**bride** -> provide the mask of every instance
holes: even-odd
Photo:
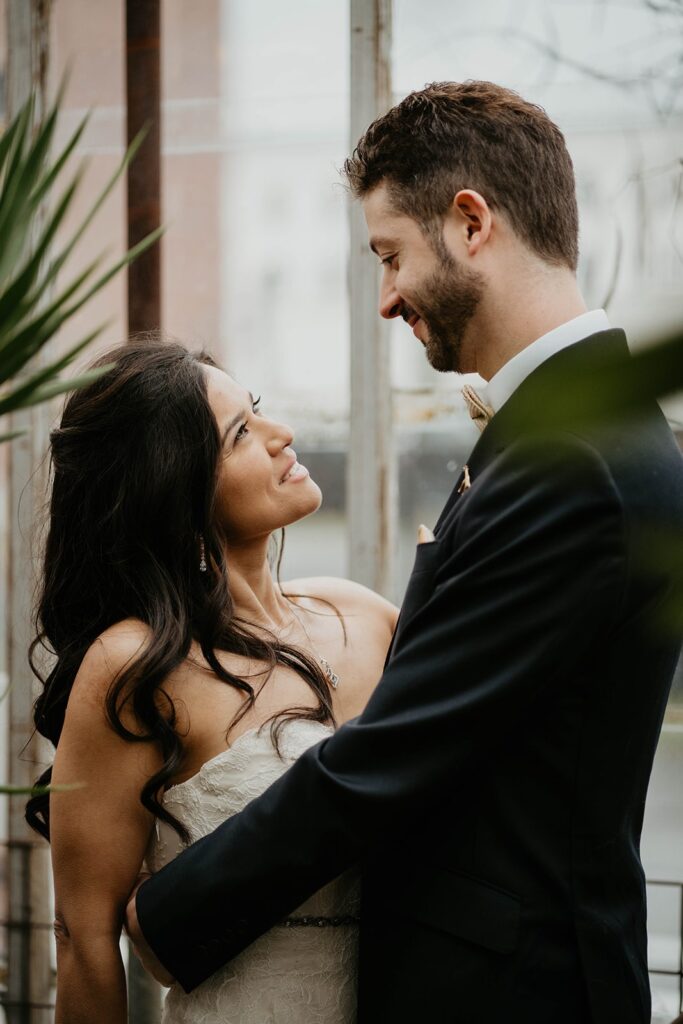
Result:
[[[39,781],[79,786],[32,798],[27,807],[28,822],[51,841],[55,889],[57,956],[57,1024],[123,1024],[127,1019],[126,982],[119,944],[126,900],[144,863],[153,872],[239,809],[276,779],[307,747],[362,710],[381,671],[396,619],[396,608],[358,584],[325,577],[276,583],[267,554],[274,532],[318,510],[321,492],[292,449],[293,431],[262,413],[258,401],[203,353],[194,355],[178,344],[147,342],[122,346],[97,361],[112,365],[96,382],[71,395],[51,442],[53,475],[49,526],[32,661],[41,645],[56,655],[46,676],[35,710],[36,727],[56,745],[54,765]],[[333,882],[190,995],[173,985],[166,999],[163,1021],[211,1024],[349,1024],[355,1019],[358,898],[355,876],[349,874]]]

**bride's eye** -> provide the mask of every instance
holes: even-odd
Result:
[[[235,435],[233,445],[237,443],[245,436],[249,433],[248,425],[245,420],[239,427]],[[259,396],[252,400],[252,412],[255,416],[260,414],[260,409],[261,397]]]

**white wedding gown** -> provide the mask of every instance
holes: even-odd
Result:
[[[348,872],[312,896],[285,921],[262,936],[188,995],[177,983],[169,990],[165,1002],[162,1024],[351,1024],[356,1018],[356,1001],[359,889],[357,873]],[[204,764],[195,776],[165,791],[164,806],[187,827],[193,842],[206,835],[272,784],[305,750],[332,732],[331,727],[308,720],[286,720],[280,735],[281,759],[272,743],[269,724],[262,731],[250,730],[238,737],[231,747]],[[146,859],[150,871],[157,871],[181,852],[183,845],[176,832],[163,822],[157,821]]]

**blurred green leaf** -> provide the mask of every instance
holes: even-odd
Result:
[[[658,618],[661,628],[667,632],[674,631],[680,633],[683,622],[683,531],[675,531],[650,530],[640,537],[635,549],[636,563],[642,573],[657,572],[665,572],[671,576],[672,581],[670,589],[663,599],[659,609]]]
[[[643,403],[669,396],[683,390],[683,330],[679,329],[636,351],[628,358],[608,356],[596,358],[590,367],[584,363],[580,371],[574,375],[558,363],[557,379],[546,376],[548,383],[545,393],[536,389],[530,402],[515,407],[516,415],[510,419],[514,429],[539,429],[543,431],[558,429],[572,429],[594,423],[616,421],[621,416],[636,412]]]
[[[24,435],[28,432],[24,430],[15,430],[0,435],[0,443],[8,442]]]
[[[27,787],[19,787],[4,785],[0,785],[0,794],[9,795],[24,795],[37,796],[52,792],[61,792],[79,789],[85,787],[86,783],[74,783],[67,784]]]

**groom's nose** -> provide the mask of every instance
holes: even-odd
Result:
[[[399,315],[402,307],[402,300],[394,286],[389,282],[383,282],[380,289],[379,312],[382,317],[388,319],[392,319]]]

